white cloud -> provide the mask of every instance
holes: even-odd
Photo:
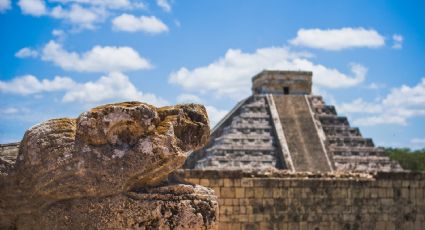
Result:
[[[21,49],[17,52],[15,54],[16,57],[21,58],[31,57],[34,58],[38,56],[38,52],[37,51],[27,47],[25,47]]]
[[[414,139],[410,140],[410,143],[416,145],[425,145],[425,138],[412,138]]]
[[[141,1],[119,0],[50,0],[50,2],[54,2],[64,4],[64,5],[77,3],[78,4],[87,6],[92,7],[98,7],[107,9],[118,10],[129,9],[127,10],[136,9],[146,9],[146,5]]]
[[[79,84],[67,91],[63,97],[63,102],[71,102],[78,101],[82,102],[91,103],[109,100],[113,99],[126,100],[132,100],[141,101],[156,105],[165,105],[169,103],[163,99],[159,98],[152,94],[145,94],[137,90],[135,86],[130,82],[127,76],[121,73],[116,72],[100,77],[97,81],[93,82],[90,81],[82,84]]]
[[[420,83],[413,87],[411,87],[404,85],[398,88],[392,89],[390,94],[383,100],[383,104],[389,106],[413,106],[417,105],[418,106],[420,105],[425,107],[425,78],[423,78]]]
[[[49,0],[52,2],[56,2],[64,4],[74,3],[83,4],[91,6],[101,7],[106,8],[115,9],[119,9],[128,8],[132,6],[132,3],[128,0]]]
[[[217,109],[217,108],[213,106],[207,106],[209,105],[205,106],[205,107],[207,111],[210,123],[210,126],[213,128],[228,112],[227,110],[223,110]]]
[[[58,30],[56,29],[52,31],[52,35],[57,37],[61,37],[65,35],[65,32],[62,30]]]
[[[177,102],[180,103],[202,103],[202,99],[198,96],[193,94],[189,94],[185,93],[186,94],[181,94],[178,96],[177,97]]]
[[[373,102],[366,102],[359,98],[350,103],[344,103],[337,106],[338,111],[348,113],[356,113],[363,114],[363,116],[353,121],[357,125],[379,125],[386,124],[407,125],[410,118],[414,117],[425,116],[425,77],[417,85],[412,87],[404,85],[400,87],[392,89],[390,93],[383,98],[376,100]]]
[[[19,110],[17,108],[13,107],[10,107],[6,108],[2,108],[0,111],[1,114],[7,114],[7,115],[11,114],[15,114],[19,112]]]
[[[377,90],[383,88],[387,87],[386,86],[386,85],[381,83],[377,83],[373,82],[374,83],[370,83],[367,87],[369,89],[373,90]]]
[[[55,39],[58,44],[59,42],[62,43],[65,39],[67,36],[66,32],[62,30],[56,29],[55,29],[51,31],[52,35],[56,38]]]
[[[81,31],[83,29],[96,29],[96,25],[105,21],[109,17],[123,11],[131,11],[137,9],[146,9],[146,5],[142,1],[122,0],[49,0],[47,5],[45,0],[20,0],[18,3],[23,13],[35,16],[46,16],[61,20],[71,25],[71,30],[75,32]],[[0,0],[0,8],[3,1],[7,8],[6,2],[10,0]]]
[[[17,77],[12,80],[8,82],[4,81],[0,81],[0,92],[9,93],[13,94],[26,95],[45,92],[50,92],[54,91],[70,89],[75,86],[75,82],[71,79],[67,77],[63,77],[57,76],[52,80],[44,79],[39,81],[35,76],[31,75],[25,75],[23,76]]]
[[[170,3],[166,0],[156,0],[157,5],[163,10],[166,12],[170,12],[171,11],[171,7]]]
[[[156,34],[168,31],[168,27],[160,20],[154,16],[143,16],[137,17],[133,15],[125,13],[117,17],[112,20],[113,29],[118,31],[133,32],[142,31],[147,33]]]
[[[297,37],[289,41],[292,45],[298,46],[302,46],[319,49],[329,50],[333,51],[345,49],[350,48],[358,48],[362,47],[375,48],[380,47],[385,45],[385,38],[376,31],[372,29],[356,28],[352,28],[346,27],[348,28],[321,30],[323,29],[300,29],[297,33]]]
[[[174,22],[177,27],[181,27],[181,22],[178,20],[174,20]]]
[[[77,4],[73,4],[69,9],[66,9],[61,6],[57,6],[53,8],[50,14],[53,18],[62,19],[69,23],[78,27],[78,29],[95,29],[95,23],[103,21],[106,17],[107,12],[102,8],[84,8]]]
[[[0,0],[0,13],[3,12],[7,11],[7,10],[11,9],[11,1],[9,0]]]
[[[117,72],[136,70],[147,69],[152,67],[148,60],[140,56],[137,51],[129,47],[101,46],[96,46],[84,53],[80,54],[66,51],[62,46],[54,41],[50,41],[43,49],[42,54],[42,59],[46,61],[51,61],[58,66],[66,70],[69,70],[83,72],[110,72],[119,71]]]
[[[28,113],[29,111],[30,110],[26,108],[10,107],[3,107],[5,108],[0,108],[0,115],[13,115],[17,114]]]
[[[383,111],[382,105],[374,103],[365,102],[362,98],[358,98],[353,101],[354,102],[348,103],[344,103],[340,105],[336,106],[338,107],[338,112],[345,113],[379,113]]]
[[[360,119],[355,119],[353,123],[356,125],[362,126],[366,126],[385,125],[406,125],[406,120],[404,117],[396,115],[382,114],[383,115],[378,115],[374,116],[359,118]]]
[[[46,14],[47,13],[47,9],[44,0],[19,0],[18,4],[24,14],[26,14],[34,16],[41,16]]]
[[[365,78],[366,68],[358,64],[350,64],[352,76],[342,73],[336,69],[313,63],[307,58],[312,55],[305,53],[292,52],[287,47],[271,47],[259,49],[252,53],[245,53],[237,49],[229,49],[223,57],[205,66],[198,67],[191,70],[183,67],[177,71],[170,74],[169,82],[180,85],[185,89],[193,92],[197,92],[202,94],[211,93],[219,97],[223,96],[238,100],[250,94],[251,77],[258,73],[264,69],[277,70],[306,70],[313,71],[313,80],[315,85],[320,87],[335,88],[351,87],[360,84]]]
[[[393,42],[392,48],[395,49],[401,49],[402,47],[403,42],[404,40],[403,36],[398,34],[395,34],[392,36]]]
[[[33,74],[15,78],[8,82],[0,81],[0,92],[13,94],[24,95],[22,96],[33,94],[47,92],[64,92],[62,99],[63,102],[73,102],[94,103],[115,100],[135,100],[150,103],[159,106],[169,104],[166,100],[158,97],[153,94],[140,92],[131,82],[127,76],[121,73],[114,72],[101,77],[95,81],[90,81],[82,83],[78,83],[68,77],[57,76],[52,80],[46,79],[38,80]]]

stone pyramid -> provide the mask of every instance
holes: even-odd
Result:
[[[321,96],[311,95],[312,83],[312,72],[302,71],[269,71],[265,70],[253,77],[252,95],[238,103],[214,128],[208,144],[190,156],[185,165],[186,168],[221,170],[228,169],[256,170],[270,168],[283,169],[294,171],[330,172],[335,171],[367,172],[384,171],[398,171],[402,170],[399,164],[390,160],[385,154],[383,150],[374,146],[372,139],[362,137],[358,128],[351,127],[346,117],[338,116],[334,106],[326,105]]]

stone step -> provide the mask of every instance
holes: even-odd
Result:
[[[359,129],[355,127],[354,128],[349,126],[343,125],[325,125],[327,126],[322,125],[322,127],[327,137],[341,136],[346,137],[361,137],[361,134]]]
[[[253,134],[235,133],[227,133],[229,134],[225,134],[222,136],[215,138],[215,141],[226,140],[250,140],[254,139],[265,140],[272,140],[273,138],[269,133],[265,133],[259,134],[255,133]]]
[[[219,156],[245,156],[243,155],[250,156],[268,156],[275,157],[275,151],[278,151],[276,150],[267,150],[263,151],[257,150],[220,150],[214,149],[208,152],[210,157]]]
[[[237,123],[233,123],[229,126],[233,129],[270,129],[273,127],[268,123]]]
[[[322,126],[333,125],[339,125],[350,126],[348,121],[347,117],[340,116],[326,115],[319,115],[319,119],[322,124]]]
[[[388,172],[393,171],[403,171],[399,164],[385,160],[379,161],[381,160],[376,160],[366,159],[362,161],[357,161],[354,159],[347,159],[345,162],[335,161],[335,166],[337,170],[337,171],[356,172],[371,172],[384,171]]]
[[[335,147],[374,147],[374,145],[372,139],[368,138],[364,138],[360,136],[354,137],[348,137],[339,136],[335,137],[331,137],[327,138],[327,141],[330,146]]]
[[[242,118],[259,118],[266,119],[270,118],[268,114],[266,113],[262,113],[248,112],[244,112],[246,113],[241,113],[239,116]]]
[[[270,151],[275,149],[275,147],[271,144],[266,146],[264,145],[255,145],[237,144],[239,145],[231,144],[227,145],[221,144],[219,145],[215,145],[212,147],[207,149],[207,151],[218,150],[232,150],[236,151],[237,150],[255,150],[262,151],[266,150]]]
[[[319,115],[328,115],[337,116],[337,113],[335,107],[330,105],[326,105],[322,107],[314,107],[314,112]]]
[[[381,148],[369,147],[335,147],[331,146],[330,149],[333,153],[334,156],[380,156],[384,156],[386,157],[384,150],[380,149]]]
[[[332,170],[328,161],[326,153],[322,146],[320,138],[317,133],[314,121],[308,104],[304,96],[288,95],[273,95],[273,96],[279,116],[282,127],[286,137],[290,154],[296,171],[320,171],[324,172]]]

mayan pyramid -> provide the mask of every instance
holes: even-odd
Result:
[[[238,169],[251,170],[273,168],[295,171],[329,172],[336,171],[366,172],[385,171],[401,171],[401,167],[387,157],[382,149],[375,147],[372,139],[363,137],[358,128],[351,127],[346,117],[338,115],[334,106],[326,105],[321,96],[312,95],[312,72],[302,71],[263,71],[252,78],[252,95],[238,103],[214,128],[209,142],[205,147],[195,152],[186,162],[185,168],[220,170]]]

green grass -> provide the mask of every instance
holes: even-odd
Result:
[[[399,162],[399,163],[403,168],[404,169],[414,171],[425,171],[425,147],[424,149],[418,150],[413,151],[408,148],[385,148],[385,151],[391,159]]]

